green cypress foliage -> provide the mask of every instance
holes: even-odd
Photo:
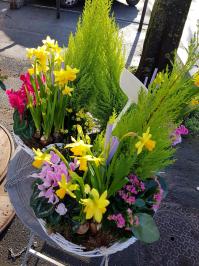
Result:
[[[132,168],[136,174],[143,178],[147,178],[155,174],[159,169],[163,169],[173,161],[173,156],[175,149],[171,147],[170,135],[173,130],[182,123],[184,115],[189,112],[188,107],[191,100],[199,95],[199,87],[194,86],[194,82],[188,73],[196,63],[199,57],[198,47],[199,48],[198,38],[193,38],[190,45],[188,59],[185,65],[180,64],[176,55],[172,73],[169,73],[168,70],[159,74],[149,88],[148,94],[141,89],[137,105],[133,105],[118,123],[113,133],[113,134],[121,139],[123,135],[129,132],[136,132],[140,137],[150,126],[150,132],[152,135],[152,139],[156,141],[156,145],[154,150],[150,152],[143,151],[135,160]],[[129,144],[130,150],[134,151],[137,139],[132,139]]]
[[[104,127],[114,109],[119,113],[123,107],[127,99],[119,86],[119,80],[122,69],[124,66],[124,58],[122,50],[122,40],[119,35],[119,31],[114,19],[115,18],[109,16],[111,7],[111,0],[87,0],[85,6],[82,17],[78,22],[77,31],[74,37],[71,33],[69,40],[68,47],[65,58],[66,64],[72,65],[80,69],[80,71],[76,85],[76,94],[74,105],[78,105],[79,108],[83,107],[90,111],[94,116],[100,120],[102,127]]]

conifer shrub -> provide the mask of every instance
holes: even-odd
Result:
[[[199,96],[199,88],[190,77],[189,72],[194,64],[195,66],[199,57],[198,47],[199,49],[198,37],[194,37],[191,42],[189,48],[188,60],[185,65],[180,65],[176,56],[174,61],[172,74],[168,70],[160,72],[154,82],[149,86],[148,93],[142,90],[140,92],[137,105],[133,105],[117,124],[113,134],[119,138],[120,138],[129,132],[137,132],[140,136],[142,132],[146,132],[147,128],[150,128],[150,132],[155,140],[157,144],[154,150],[149,153],[142,153],[132,166],[133,169],[136,169],[135,173],[143,178],[153,175],[157,172],[158,169],[163,169],[173,162],[173,155],[176,149],[172,146],[172,142],[170,132],[176,128],[184,119],[184,118],[190,111],[188,107],[192,99]],[[135,145],[135,140],[130,137],[127,144],[127,147],[132,147]],[[131,153],[130,148],[129,151]]]
[[[114,19],[112,16],[110,18],[111,1],[107,0],[87,0],[84,9],[83,14],[78,23],[76,35],[71,34],[69,39],[68,48],[66,52],[65,59],[66,63],[77,67],[80,71],[76,84],[77,90],[76,88],[77,97],[73,97],[77,100],[73,104],[84,108],[86,107],[94,116],[100,120],[102,127],[105,125],[114,109],[119,113],[125,104],[127,99],[119,85],[119,80],[122,69],[124,66],[124,56],[122,50],[122,39],[119,35],[119,31]]]

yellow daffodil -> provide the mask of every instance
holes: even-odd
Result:
[[[79,164],[79,170],[83,171],[87,171],[87,163],[88,161],[92,161],[95,162],[96,166],[99,166],[99,164],[102,164],[104,160],[103,158],[99,158],[89,155],[84,155],[86,156],[78,157],[77,157]]]
[[[45,38],[47,39],[42,41],[46,49],[47,50],[56,52],[60,52],[61,48],[59,47],[58,42],[53,39],[50,38],[50,36],[48,36]]]
[[[106,208],[109,204],[110,203],[107,199],[107,191],[104,191],[102,195],[100,197],[98,192],[94,187],[90,192],[90,197],[86,199],[82,199],[81,202],[84,206],[85,206],[84,211],[86,214],[86,218],[87,220],[93,218],[94,218],[96,222],[100,223],[102,219],[103,214],[106,212]]]
[[[27,49],[27,57],[31,59],[33,57],[35,57],[40,63],[44,63],[45,61],[45,64],[47,59],[48,53],[49,52],[47,52],[45,47],[44,46],[40,46],[36,49],[32,48],[31,49]]]
[[[44,162],[50,162],[51,156],[50,154],[42,153],[40,149],[35,150],[33,147],[33,150],[34,154],[35,154],[33,163],[31,164],[36,168],[41,168],[41,166],[42,166]]]
[[[76,198],[76,195],[72,192],[79,189],[79,186],[76,184],[72,184],[72,182],[71,181],[67,182],[67,179],[65,175],[63,174],[62,173],[61,180],[58,184],[60,188],[56,191],[56,195],[61,199],[63,199],[67,193],[70,197],[75,198]]]
[[[155,141],[154,141],[150,139],[145,143],[145,148],[150,151],[152,151],[155,147],[155,143],[156,145]]]
[[[28,59],[32,59],[34,50],[36,49],[33,48],[26,48],[26,55]]]
[[[199,87],[199,73],[196,73],[193,78],[193,79],[195,86]]]
[[[46,73],[48,69],[47,62],[48,57],[49,53],[48,52],[44,46],[40,46],[36,49],[32,48],[31,49],[27,49],[27,57],[31,59],[33,58],[36,59],[36,71],[39,72],[43,71],[42,72]],[[34,68],[32,68],[28,70],[31,75],[34,74]]]
[[[69,144],[64,147],[67,148],[71,148],[70,150],[72,151],[75,156],[84,156],[89,150],[90,152],[90,149],[92,146],[93,145],[85,144],[83,140],[77,141],[73,138],[72,139],[74,143]]]
[[[76,74],[79,73],[79,70],[75,68],[72,69],[70,66],[67,66],[66,69],[67,76],[69,81],[74,81],[76,78]]]
[[[88,167],[87,165],[87,161],[88,161],[86,157],[81,157],[79,159],[78,157],[79,166],[79,170],[81,171],[85,171],[83,172],[87,171]]]
[[[69,86],[66,85],[63,91],[62,92],[63,95],[66,95],[71,96],[72,95],[71,92],[73,92],[74,89],[69,87]]]
[[[34,65],[31,66],[33,67],[28,69],[28,73],[31,75],[35,75],[34,74],[35,69],[34,71]],[[39,69],[41,72],[41,67],[38,67],[38,64],[36,64],[36,75],[39,74]],[[47,67],[47,66],[46,65],[46,67]]]
[[[30,68],[29,67],[28,72],[30,75],[34,75],[34,68]]]
[[[191,101],[191,105],[194,106],[199,105],[199,100],[193,99]]]
[[[56,53],[55,56],[55,60],[56,64],[61,65],[64,61],[64,59],[60,53]]]
[[[73,69],[68,66],[67,66],[66,70],[62,69],[59,71],[54,71],[55,79],[55,83],[60,84],[58,85],[63,86],[67,84],[69,80],[70,81],[74,81],[76,78],[76,73],[77,73],[80,71],[75,68]]]
[[[43,62],[46,61],[47,57],[48,52],[47,54],[45,47],[41,46],[38,46],[38,48],[33,50],[33,56],[35,56],[38,60]]]
[[[59,84],[61,86],[66,85],[68,82],[68,78],[66,74],[66,70],[62,69],[59,71],[54,71],[55,79],[55,83]]]
[[[88,159],[88,161],[94,161],[96,165],[97,166],[98,166],[104,162],[104,159],[102,158],[90,156]]]
[[[139,137],[138,136],[139,140],[135,145],[135,146],[137,150],[137,154],[140,154],[142,151],[144,147],[148,150],[151,151],[155,148],[156,142],[152,140],[151,139],[152,135],[148,132],[150,132],[150,128],[148,128],[146,132],[142,134],[142,137]]]
[[[46,73],[49,69],[48,65],[46,63],[40,64],[42,63],[38,64],[37,65],[36,70],[38,73],[41,72]]]
[[[84,189],[85,193],[88,194],[90,193],[91,189],[89,185],[87,184],[85,184]]]

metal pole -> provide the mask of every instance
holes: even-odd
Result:
[[[27,266],[27,262],[28,260],[29,254],[31,254],[35,257],[40,258],[38,259],[42,259],[54,265],[59,266],[65,266],[65,265],[57,261],[52,258],[48,257],[48,256],[37,251],[30,247],[34,246],[33,245],[34,238],[34,234],[32,232],[30,236],[30,237],[26,250],[21,266]]]
[[[29,253],[38,258],[46,261],[54,265],[59,266],[65,266],[65,265],[47,256],[46,255],[39,252],[31,248],[30,247]]]
[[[23,259],[21,266],[27,266],[27,262],[29,253],[29,249],[30,250],[34,240],[34,234],[31,232],[29,241],[27,247],[26,252]]]
[[[143,25],[144,20],[147,8],[148,2],[150,0],[145,0],[144,5],[142,12],[142,13],[139,25],[138,32],[141,32]]]
[[[57,14],[56,15],[57,19],[60,19],[60,0],[56,0],[56,2]]]

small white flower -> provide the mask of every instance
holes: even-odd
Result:
[[[67,210],[67,209],[63,203],[60,203],[55,210],[60,216],[62,216],[66,214]]]

